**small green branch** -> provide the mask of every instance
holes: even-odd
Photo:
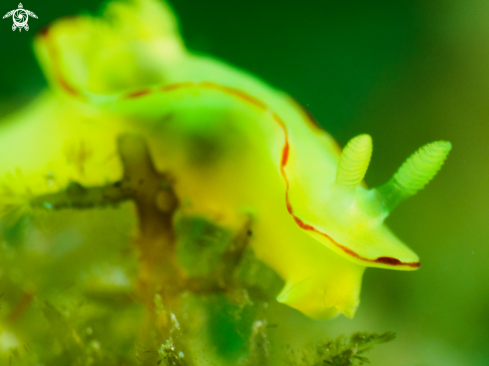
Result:
[[[340,336],[334,340],[323,343],[311,348],[302,351],[299,356],[295,351],[290,351],[289,364],[292,366],[353,366],[362,365],[366,363],[370,363],[368,359],[362,355],[376,345],[393,341],[395,338],[395,333],[389,332],[378,334],[372,333],[358,332],[353,334],[348,338]]]
[[[115,206],[124,201],[132,199],[134,195],[134,190],[122,181],[110,185],[97,187],[85,187],[76,182],[71,182],[65,190],[56,193],[43,195],[33,198],[30,202],[31,208],[38,209],[58,210],[71,208],[78,209],[87,209],[99,207],[106,207]]]

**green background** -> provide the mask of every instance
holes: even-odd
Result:
[[[354,321],[340,318],[297,329],[309,329],[329,336],[358,330],[398,332],[398,339],[392,344],[378,347],[372,353],[371,362],[376,365],[422,366],[489,365],[489,359],[489,109],[489,4],[486,0],[384,1],[310,1],[283,2],[267,0],[172,0],[172,4],[179,17],[184,38],[190,48],[216,56],[259,76],[271,84],[288,92],[309,108],[323,126],[343,145],[357,133],[370,133],[374,140],[374,155],[367,177],[368,185],[375,186],[387,180],[401,162],[418,147],[432,140],[445,139],[453,143],[453,151],[441,173],[424,191],[401,205],[388,220],[392,229],[421,256],[423,266],[418,272],[408,273],[371,269],[366,272],[362,294],[362,304]],[[11,18],[0,20],[0,115],[12,111],[46,86],[31,50],[32,39],[36,31],[58,17],[83,11],[96,12],[102,2],[93,0],[72,2],[45,0],[23,2],[24,7],[36,13],[40,19],[29,19],[29,32],[11,32]],[[0,10],[3,14],[18,7],[17,1],[3,1]]]

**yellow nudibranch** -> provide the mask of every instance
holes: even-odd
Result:
[[[60,19],[36,35],[35,50],[52,88],[25,111],[17,114],[1,127],[0,155],[5,173],[19,167],[36,194],[47,193],[55,189],[44,182],[49,171],[59,188],[74,180],[89,186],[119,179],[122,173],[116,152],[116,139],[122,133],[138,133],[147,139],[157,170],[170,172],[174,178],[174,188],[184,210],[207,217],[227,227],[238,228],[250,217],[252,232],[251,245],[257,257],[277,272],[286,282],[277,299],[313,318],[328,318],[340,313],[352,318],[358,306],[362,275],[366,267],[406,270],[419,268],[419,258],[384,225],[384,220],[396,205],[425,186],[441,167],[451,148],[450,142],[441,141],[433,142],[421,148],[404,163],[390,181],[378,188],[368,189],[362,182],[372,154],[372,141],[369,135],[358,135],[341,151],[330,135],[315,124],[311,116],[290,97],[252,76],[213,59],[193,54],[185,49],[179,36],[176,21],[166,4],[148,0],[136,0],[128,3],[117,2],[109,3],[102,19],[83,16]]]

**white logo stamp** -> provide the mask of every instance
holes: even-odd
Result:
[[[38,17],[33,12],[23,9],[23,5],[19,2],[18,8],[7,13],[3,18],[4,19],[8,17],[12,16],[13,20],[13,24],[12,29],[14,31],[18,28],[20,32],[23,27],[27,32],[29,29],[29,27],[27,23],[28,21],[29,15],[37,19]]]

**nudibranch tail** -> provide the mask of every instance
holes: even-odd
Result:
[[[389,181],[376,189],[380,196],[384,208],[387,212],[391,212],[397,205],[407,198],[415,194],[426,186],[436,175],[443,165],[452,147],[451,143],[446,141],[437,141],[428,144],[422,147],[408,158]]]
[[[350,140],[346,147],[344,149],[340,157],[336,174],[336,183],[348,189],[355,189],[357,185],[361,183],[365,175],[369,165],[372,153],[372,138],[366,134],[362,134]]]
[[[178,30],[178,22],[166,1],[146,0],[145,1],[109,2],[104,9],[103,18],[99,19],[81,15],[61,18],[39,31],[34,40],[34,48],[41,66],[49,82],[56,90],[60,90],[63,94],[90,102],[84,94],[113,94],[125,90],[159,85],[168,81],[168,75],[180,67],[187,54]]]

